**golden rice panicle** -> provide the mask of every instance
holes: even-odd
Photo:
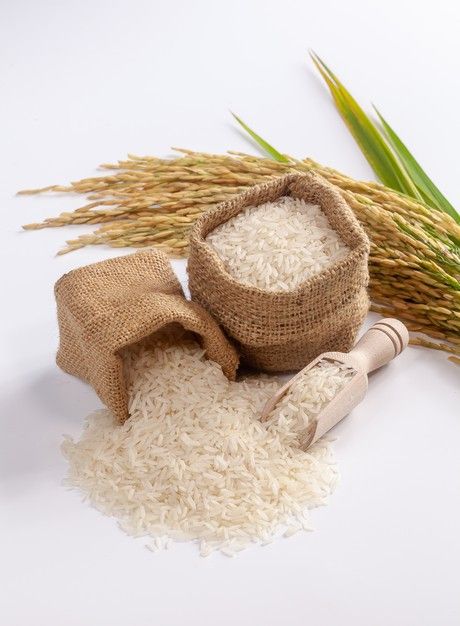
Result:
[[[288,172],[317,172],[338,188],[364,227],[371,242],[369,268],[371,276],[370,289],[374,310],[403,319],[413,331],[423,333],[437,343],[414,337],[412,343],[444,350],[460,356],[460,227],[451,217],[377,183],[357,181],[310,159],[300,160],[292,158],[285,164],[270,159],[237,153],[218,155],[181,150],[182,156],[171,159],[132,156],[118,163],[103,165],[110,173],[74,182],[68,186],[56,185],[21,193],[37,194],[43,191],[76,192],[87,196],[88,202],[79,209],[24,227],[30,229],[78,224],[101,224],[98,230],[69,241],[61,254],[89,245],[108,245],[114,247],[139,247],[152,245],[163,248],[174,256],[187,256],[188,230],[200,214],[219,202],[225,201],[248,187]]]

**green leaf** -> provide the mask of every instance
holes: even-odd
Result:
[[[387,186],[422,201],[422,196],[393,151],[390,145],[384,136],[334,74],[314,52],[310,52],[312,59],[328,86],[337,108],[378,178]]]
[[[460,215],[429,177],[399,137],[382,116],[375,106],[374,108],[385,132],[394,150],[408,173],[427,203],[431,206],[448,214],[460,224]]]
[[[254,139],[257,144],[275,160],[279,162],[285,163],[289,163],[290,161],[287,157],[282,154],[251,129],[250,127],[245,124],[242,119],[232,112],[231,112],[233,116],[236,120],[249,135]]]

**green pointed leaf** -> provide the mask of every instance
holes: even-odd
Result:
[[[396,190],[421,200],[421,195],[395,154],[387,140],[335,75],[314,52],[310,52],[312,59],[328,86],[337,108],[374,171],[380,180],[386,185]]]
[[[233,116],[236,120],[249,135],[255,140],[257,144],[275,160],[279,162],[285,163],[289,163],[290,161],[287,157],[282,154],[272,146],[256,133],[248,126],[235,114],[231,112]]]
[[[427,203],[431,206],[448,214],[460,224],[460,215],[429,177],[399,137],[386,121],[377,109],[374,107],[376,112],[388,138],[394,150],[408,173]]]

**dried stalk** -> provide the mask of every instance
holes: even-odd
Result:
[[[417,331],[439,341],[435,343],[414,336],[411,343],[450,352],[455,363],[460,353],[460,227],[450,216],[373,182],[359,182],[309,159],[299,160],[291,158],[288,163],[237,153],[218,155],[182,150],[183,156],[173,159],[129,156],[127,160],[101,166],[107,170],[113,170],[113,174],[80,180],[67,186],[56,185],[19,193],[72,192],[86,195],[89,203],[71,213],[67,212],[38,224],[28,224],[25,229],[36,229],[74,224],[103,224],[96,231],[69,241],[61,254],[89,245],[106,244],[113,247],[139,247],[155,245],[178,257],[186,256],[188,230],[202,212],[250,186],[289,172],[316,171],[338,188],[364,227],[371,241],[370,264],[370,292],[374,310],[403,319],[412,331]]]

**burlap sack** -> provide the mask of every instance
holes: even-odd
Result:
[[[165,254],[159,251],[149,250],[100,262],[77,269],[61,277],[55,285],[60,341],[56,362],[64,371],[81,378],[91,384],[102,401],[122,423],[128,417],[127,394],[120,350],[145,338],[168,325],[178,323],[185,329],[196,333],[206,351],[208,357],[220,364],[227,377],[234,379],[238,362],[237,354],[210,315],[197,304],[186,300],[180,285]]]
[[[346,351],[351,348],[369,307],[367,294],[369,242],[364,232],[341,195],[322,178],[313,174],[301,175],[291,174],[255,187],[208,211],[198,220],[191,232],[188,268],[190,290],[193,299],[209,311],[235,343],[245,363],[267,371],[286,371],[300,369],[322,352],[331,350]],[[306,281],[292,292],[270,292],[242,284],[230,276],[217,254],[204,240],[212,230],[237,214],[246,206],[256,206],[286,195],[290,195],[321,206],[331,225],[350,248],[350,252],[344,259]]]

